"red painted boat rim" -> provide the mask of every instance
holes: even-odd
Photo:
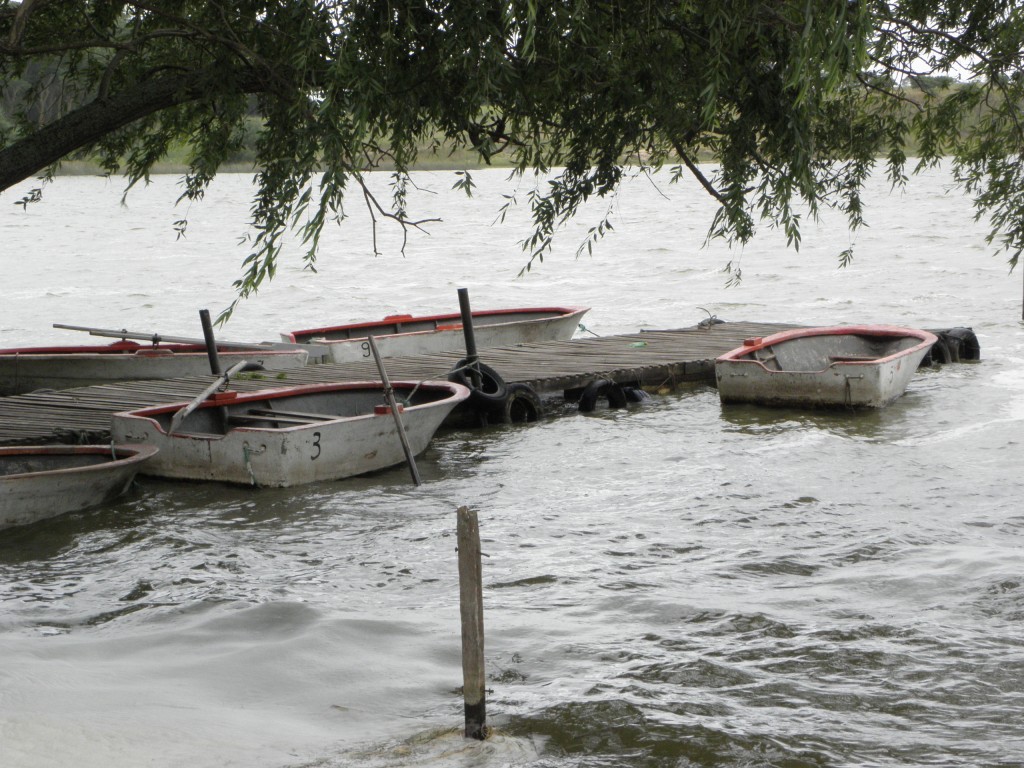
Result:
[[[394,323],[407,323],[432,322],[450,325],[458,324],[456,328],[461,329],[462,313],[444,313],[440,314],[414,316],[406,314],[390,315],[380,320],[337,325],[290,331],[283,334],[294,342],[299,337],[312,336],[346,330],[357,330],[363,328],[371,328]],[[476,318],[518,314],[523,313],[547,313],[555,317],[566,317],[588,311],[591,307],[573,306],[551,306],[547,307],[532,307],[479,310],[472,311],[472,317]],[[414,333],[432,333],[443,328],[433,330],[410,332],[410,336]]]
[[[381,381],[368,380],[364,381],[319,383],[258,390],[249,392],[239,392],[232,390],[217,393],[200,404],[199,409],[215,407],[229,403],[234,404],[242,404],[264,400],[272,400],[292,396],[361,389],[378,389],[383,392],[383,385]],[[452,398],[459,402],[469,397],[471,391],[461,384],[439,380],[407,381],[390,381],[393,389],[439,389],[449,392]],[[114,415],[148,418],[156,415],[175,412],[188,405],[191,400],[173,403],[156,405],[119,413]],[[437,403],[426,403],[419,406],[410,406],[410,409],[428,407]]]
[[[144,461],[158,452],[158,447],[150,444],[78,445],[76,446],[64,445],[42,446],[16,446],[0,447],[0,456],[47,456],[102,455],[111,457],[111,461],[98,464],[4,475],[0,479],[8,480],[43,474],[50,475],[75,474],[99,472]]]
[[[38,347],[21,347],[0,349],[0,358],[20,356],[77,355],[93,354],[98,355],[135,355],[140,357],[178,355],[207,355],[206,346],[199,344],[172,344],[144,345],[129,341],[120,341],[110,345],[69,345]],[[241,348],[235,345],[218,347],[218,354],[223,355],[294,355],[296,350],[265,348],[255,346],[248,348]]]
[[[751,353],[782,342],[800,338],[823,336],[855,335],[897,337],[912,337],[920,340],[919,344],[890,356],[871,361],[873,364],[910,353],[924,346],[930,346],[938,342],[938,336],[928,331],[890,325],[851,325],[802,328],[783,331],[762,338],[745,340],[742,346],[736,348],[716,358],[717,361],[749,362],[737,359]],[[749,340],[756,342],[748,345]]]

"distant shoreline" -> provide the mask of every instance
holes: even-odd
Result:
[[[492,168],[512,169],[512,165],[507,162],[495,162],[490,165],[479,162],[469,162],[467,158],[429,158],[418,162],[409,170],[454,171],[467,170],[471,171]],[[62,162],[54,176],[64,176],[109,175],[96,163],[84,160],[70,160]],[[156,164],[149,172],[154,175],[183,174],[188,173],[188,165],[183,162],[165,161]],[[250,162],[227,162],[218,169],[218,173],[256,173],[258,168]],[[391,172],[394,167],[382,165],[376,168],[362,169],[366,172]],[[123,176],[123,173],[109,174],[115,176]]]

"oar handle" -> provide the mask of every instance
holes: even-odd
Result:
[[[86,332],[94,336],[145,341],[155,344],[165,343],[172,344],[205,345],[205,338],[170,336],[154,333],[139,332],[135,331],[96,328],[54,323],[52,327],[60,329]],[[216,343],[218,347],[226,349],[252,350],[255,352],[261,350],[293,350],[297,349],[310,350],[316,349],[317,345],[282,342],[239,342],[218,340]],[[327,354],[318,352],[315,354]]]

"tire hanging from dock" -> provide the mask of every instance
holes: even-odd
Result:
[[[591,382],[583,389],[578,404],[579,412],[590,412],[594,411],[600,399],[604,398],[607,402],[609,408],[617,409],[624,408],[630,403],[639,403],[650,399],[650,395],[640,387],[621,384],[608,379],[598,379]]]
[[[604,398],[607,402],[609,408],[617,409],[626,407],[628,402],[626,394],[622,386],[615,382],[607,379],[597,379],[586,385],[581,394],[578,407],[580,412],[593,412],[599,399]]]
[[[976,335],[970,327],[957,327],[946,330],[932,331],[939,338],[922,361],[922,365],[943,365],[968,361],[976,361],[980,359],[980,345]]]
[[[635,387],[625,386],[623,390],[626,396],[628,402],[637,403],[651,399],[651,395],[646,391],[639,387]]]
[[[478,361],[474,365],[478,374],[479,385],[474,383],[467,359],[460,359],[448,374],[448,381],[466,386],[470,391],[470,396],[467,402],[468,407],[473,413],[479,427],[494,423],[512,423],[516,421],[534,421],[539,418],[540,402],[533,390],[523,385],[508,385],[497,371],[491,367]],[[529,395],[533,395],[536,405],[532,405]],[[531,419],[531,409],[534,413]]]
[[[932,346],[925,357],[922,361],[922,365],[944,365],[952,362],[952,356],[950,350],[945,341],[940,335],[937,340]]]
[[[499,373],[490,366],[478,362],[476,366],[480,376],[480,386],[474,386],[467,359],[461,359],[448,374],[449,381],[461,384],[471,390],[469,401],[470,405],[480,417],[483,424],[504,424],[537,422],[543,413],[543,405],[540,397],[530,386],[520,383],[507,384]]]
[[[980,359],[980,345],[976,335],[970,327],[955,327],[939,334],[944,341],[953,362],[976,361]]]
[[[475,364],[480,376],[480,386],[475,386],[468,369],[468,363],[467,359],[461,359],[448,374],[449,381],[463,385],[470,389],[470,401],[477,409],[488,410],[502,404],[508,395],[508,385],[496,370],[485,364],[479,362]]]
[[[541,399],[535,391],[528,385],[519,383],[508,384],[506,398],[499,404],[492,407],[488,413],[489,419],[492,423],[510,424],[515,423],[530,423],[538,421],[543,414],[543,407]]]

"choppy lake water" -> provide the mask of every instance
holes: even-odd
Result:
[[[419,174],[413,205],[445,220],[412,238],[403,258],[394,231],[381,230],[382,256],[372,257],[368,222],[355,203],[346,226],[326,233],[317,275],[287,256],[271,286],[242,305],[220,336],[242,340],[270,339],[292,327],[377,318],[392,312],[457,311],[456,288],[467,287],[475,307],[588,304],[587,333],[607,334],[692,325],[705,317],[817,324],[883,322],[930,328],[973,327],[983,360],[918,372],[904,398],[878,413],[836,415],[720,406],[714,389],[695,385],[622,411],[558,412],[538,424],[441,433],[418,463],[425,485],[411,488],[403,468],[356,480],[264,491],[146,479],[118,504],[3,533],[0,543],[0,764],[6,768],[180,766],[436,766],[586,768],[605,766],[1024,766],[1024,484],[1020,469],[1024,400],[1021,275],[989,252],[967,202],[934,170],[894,195],[878,180],[850,269],[837,270],[835,257],[852,239],[839,220],[807,225],[799,254],[768,230],[742,252],[701,248],[713,207],[698,191],[635,179],[612,202],[615,230],[589,257],[574,252],[607,203],[591,208],[565,232],[554,253],[522,279],[524,218],[491,224],[508,186],[501,171],[478,173],[475,199],[451,191],[451,174]],[[50,326],[60,323],[199,336],[198,309],[223,309],[239,270],[250,193],[248,176],[224,176],[190,212],[187,238],[174,239],[176,179],[161,176],[120,203],[121,185],[96,178],[62,178],[26,211],[12,204],[29,185],[0,196],[0,347],[87,339]],[[491,741],[466,743],[458,734],[462,718],[455,509],[465,503],[478,511],[483,539]],[[743,283],[727,289],[722,267],[730,258],[742,268]]]

